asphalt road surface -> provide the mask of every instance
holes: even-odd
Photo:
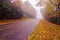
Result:
[[[37,25],[39,21],[39,19],[29,19],[31,20],[27,20],[20,22],[22,21],[18,22],[9,24],[1,25],[0,26],[0,40],[28,40],[28,37],[33,31]]]

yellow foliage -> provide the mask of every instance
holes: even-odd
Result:
[[[56,25],[45,20],[41,20],[32,34],[32,36],[31,34],[28,38],[28,40],[60,40],[60,26],[58,25]]]

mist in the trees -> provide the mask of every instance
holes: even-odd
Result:
[[[17,6],[13,6],[10,2],[9,0],[0,0],[0,19],[5,19],[3,20],[8,19],[17,19],[22,17],[23,15],[22,9],[20,7],[20,10],[18,10],[19,8]]]

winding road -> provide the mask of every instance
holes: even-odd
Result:
[[[28,40],[28,37],[33,31],[37,25],[40,19],[28,19],[30,20],[26,20],[21,22],[21,21],[8,24],[2,25],[0,26],[0,40],[5,40],[3,39],[8,40]],[[4,28],[2,27],[6,27],[6,30],[2,30],[1,28]]]

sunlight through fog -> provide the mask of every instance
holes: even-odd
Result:
[[[29,2],[36,11],[37,13],[36,17],[38,18],[42,18],[42,16],[40,12],[40,7],[35,5],[40,1],[38,0],[21,0],[23,3],[27,1]]]

